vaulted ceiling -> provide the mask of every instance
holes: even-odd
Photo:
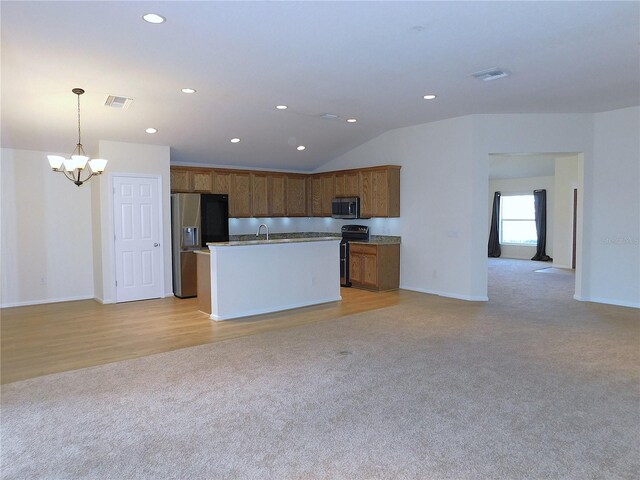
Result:
[[[2,56],[2,147],[70,153],[76,141],[76,98],[70,89],[81,86],[87,92],[81,98],[83,141],[90,154],[96,155],[98,139],[171,145],[172,162],[239,166],[309,171],[389,129],[475,113],[573,113],[605,111],[640,104],[640,2],[359,2],[1,2]],[[511,73],[505,78],[486,82],[473,78],[471,73],[496,66]],[[103,106],[109,94],[134,98],[130,109],[121,110]],[[166,17],[160,26],[143,22],[142,15],[150,11]],[[184,86],[198,90],[193,94],[180,93]],[[144,132],[147,126],[159,129],[153,136]],[[423,100],[424,94],[437,94],[436,100]],[[333,120],[320,117],[327,113],[339,116]],[[288,105],[288,110],[276,110],[278,104]],[[242,140],[236,144],[229,143],[234,136]]]

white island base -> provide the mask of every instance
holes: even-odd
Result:
[[[219,321],[273,312],[340,300],[339,238],[331,237],[245,242],[225,242],[208,244],[210,251],[211,285],[211,319]]]

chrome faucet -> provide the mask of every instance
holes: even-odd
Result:
[[[266,240],[269,240],[269,230],[267,225],[263,223],[263,224],[260,225],[257,231],[256,236],[259,236],[261,231],[262,227],[264,227],[266,231]]]

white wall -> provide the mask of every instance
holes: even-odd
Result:
[[[170,148],[166,146],[147,145],[108,141],[99,141],[100,157],[109,160],[106,172],[99,177],[99,181],[94,187],[92,202],[94,242],[94,262],[95,298],[104,303],[111,303],[115,301],[115,267],[113,238],[114,234],[112,203],[112,176],[121,173],[127,174],[134,173],[160,176],[163,214],[163,232],[164,286],[165,296],[173,296],[172,280],[170,223],[171,219],[170,206]]]
[[[640,307],[640,117],[640,107],[636,107],[596,114],[594,124],[594,162],[585,165],[585,182],[589,182],[590,191],[585,193],[585,202],[591,197],[588,209],[585,213],[585,228],[588,217],[590,249],[589,262],[591,274],[588,285],[583,294],[584,300]]]
[[[572,268],[573,234],[573,213],[574,207],[573,203],[574,189],[578,189],[578,195],[582,195],[580,168],[581,161],[578,156],[563,158],[556,158],[555,165],[554,187],[555,201],[553,205],[554,219],[553,225],[554,231],[553,242],[553,266],[560,268]]]
[[[390,131],[323,165],[322,171],[385,164],[401,164],[401,218],[395,224],[393,233],[402,235],[401,258],[401,287],[469,299],[485,299],[487,290],[488,160],[490,154],[568,152],[581,153],[584,163],[584,189],[583,206],[578,213],[578,229],[583,231],[583,239],[579,239],[576,275],[576,298],[625,305],[640,306],[639,292],[638,223],[640,215],[638,163],[639,159],[638,132],[640,128],[640,108],[632,108],[598,114],[520,114],[474,115]]]
[[[93,298],[91,207],[91,185],[94,179],[78,188],[61,173],[52,172],[46,157],[47,152],[7,149],[3,148],[0,153],[1,189],[1,227],[0,256],[1,288],[0,305],[4,307],[21,305]]]
[[[547,193],[547,230],[546,251],[547,255],[553,257],[554,221],[555,180],[554,177],[529,177],[527,178],[503,179],[495,179],[489,181],[489,198],[488,211],[491,212],[492,208],[494,192],[499,191],[504,195],[525,194],[532,194],[535,189],[546,189]],[[515,245],[501,244],[501,258],[530,259],[536,254],[536,246],[524,245]],[[489,214],[487,228],[487,232],[489,231],[491,219]]]
[[[471,247],[475,212],[474,198],[478,195],[474,182],[476,171],[473,161],[473,118],[469,116],[389,131],[324,165],[321,171],[389,164],[401,165],[401,217],[396,219],[376,219],[372,227],[372,234],[382,233],[402,236],[401,251],[401,288],[471,300],[486,300],[486,237],[484,241],[482,264],[478,269],[484,271],[484,277],[471,275],[474,251]],[[488,187],[488,168],[485,164],[483,199],[481,203],[484,214],[481,218],[485,238],[486,234],[486,198]]]

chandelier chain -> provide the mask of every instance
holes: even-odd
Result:
[[[81,145],[81,136],[80,117],[80,95],[78,92],[77,97],[77,102],[78,122],[78,145]]]

